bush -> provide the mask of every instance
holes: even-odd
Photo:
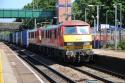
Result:
[[[114,48],[116,46],[113,44],[108,44],[107,47],[110,48]]]
[[[125,50],[125,39],[123,42],[122,40],[119,44],[119,47],[123,50]]]

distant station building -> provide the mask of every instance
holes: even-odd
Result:
[[[93,41],[100,41],[98,43],[100,44],[101,42],[102,45],[109,42],[112,44],[113,44],[115,40],[115,35],[116,37],[115,33],[116,35],[115,29],[117,28],[116,32],[117,30],[117,37],[119,41],[120,37],[121,34],[121,39],[121,40],[125,40],[125,27],[124,26],[120,27],[121,26],[116,27],[112,25],[102,24],[100,25],[100,29],[97,31],[96,27],[91,29],[94,29],[92,30],[93,36]],[[121,30],[121,33],[120,32]]]

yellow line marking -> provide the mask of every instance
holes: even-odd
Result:
[[[4,83],[3,74],[2,68],[3,70],[2,65],[2,50],[0,48],[0,83]]]

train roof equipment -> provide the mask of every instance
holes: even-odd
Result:
[[[75,25],[76,26],[77,25],[82,26],[80,25],[88,26],[90,25],[86,22],[78,20],[73,20],[71,21],[66,21],[61,24],[62,25],[66,26],[70,26],[71,24],[71,26]]]

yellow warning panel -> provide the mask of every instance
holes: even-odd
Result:
[[[85,41],[89,42],[87,41],[92,41],[92,35],[64,35],[64,42],[87,42]]]
[[[4,83],[3,74],[2,61],[2,50],[0,48],[0,83]]]

